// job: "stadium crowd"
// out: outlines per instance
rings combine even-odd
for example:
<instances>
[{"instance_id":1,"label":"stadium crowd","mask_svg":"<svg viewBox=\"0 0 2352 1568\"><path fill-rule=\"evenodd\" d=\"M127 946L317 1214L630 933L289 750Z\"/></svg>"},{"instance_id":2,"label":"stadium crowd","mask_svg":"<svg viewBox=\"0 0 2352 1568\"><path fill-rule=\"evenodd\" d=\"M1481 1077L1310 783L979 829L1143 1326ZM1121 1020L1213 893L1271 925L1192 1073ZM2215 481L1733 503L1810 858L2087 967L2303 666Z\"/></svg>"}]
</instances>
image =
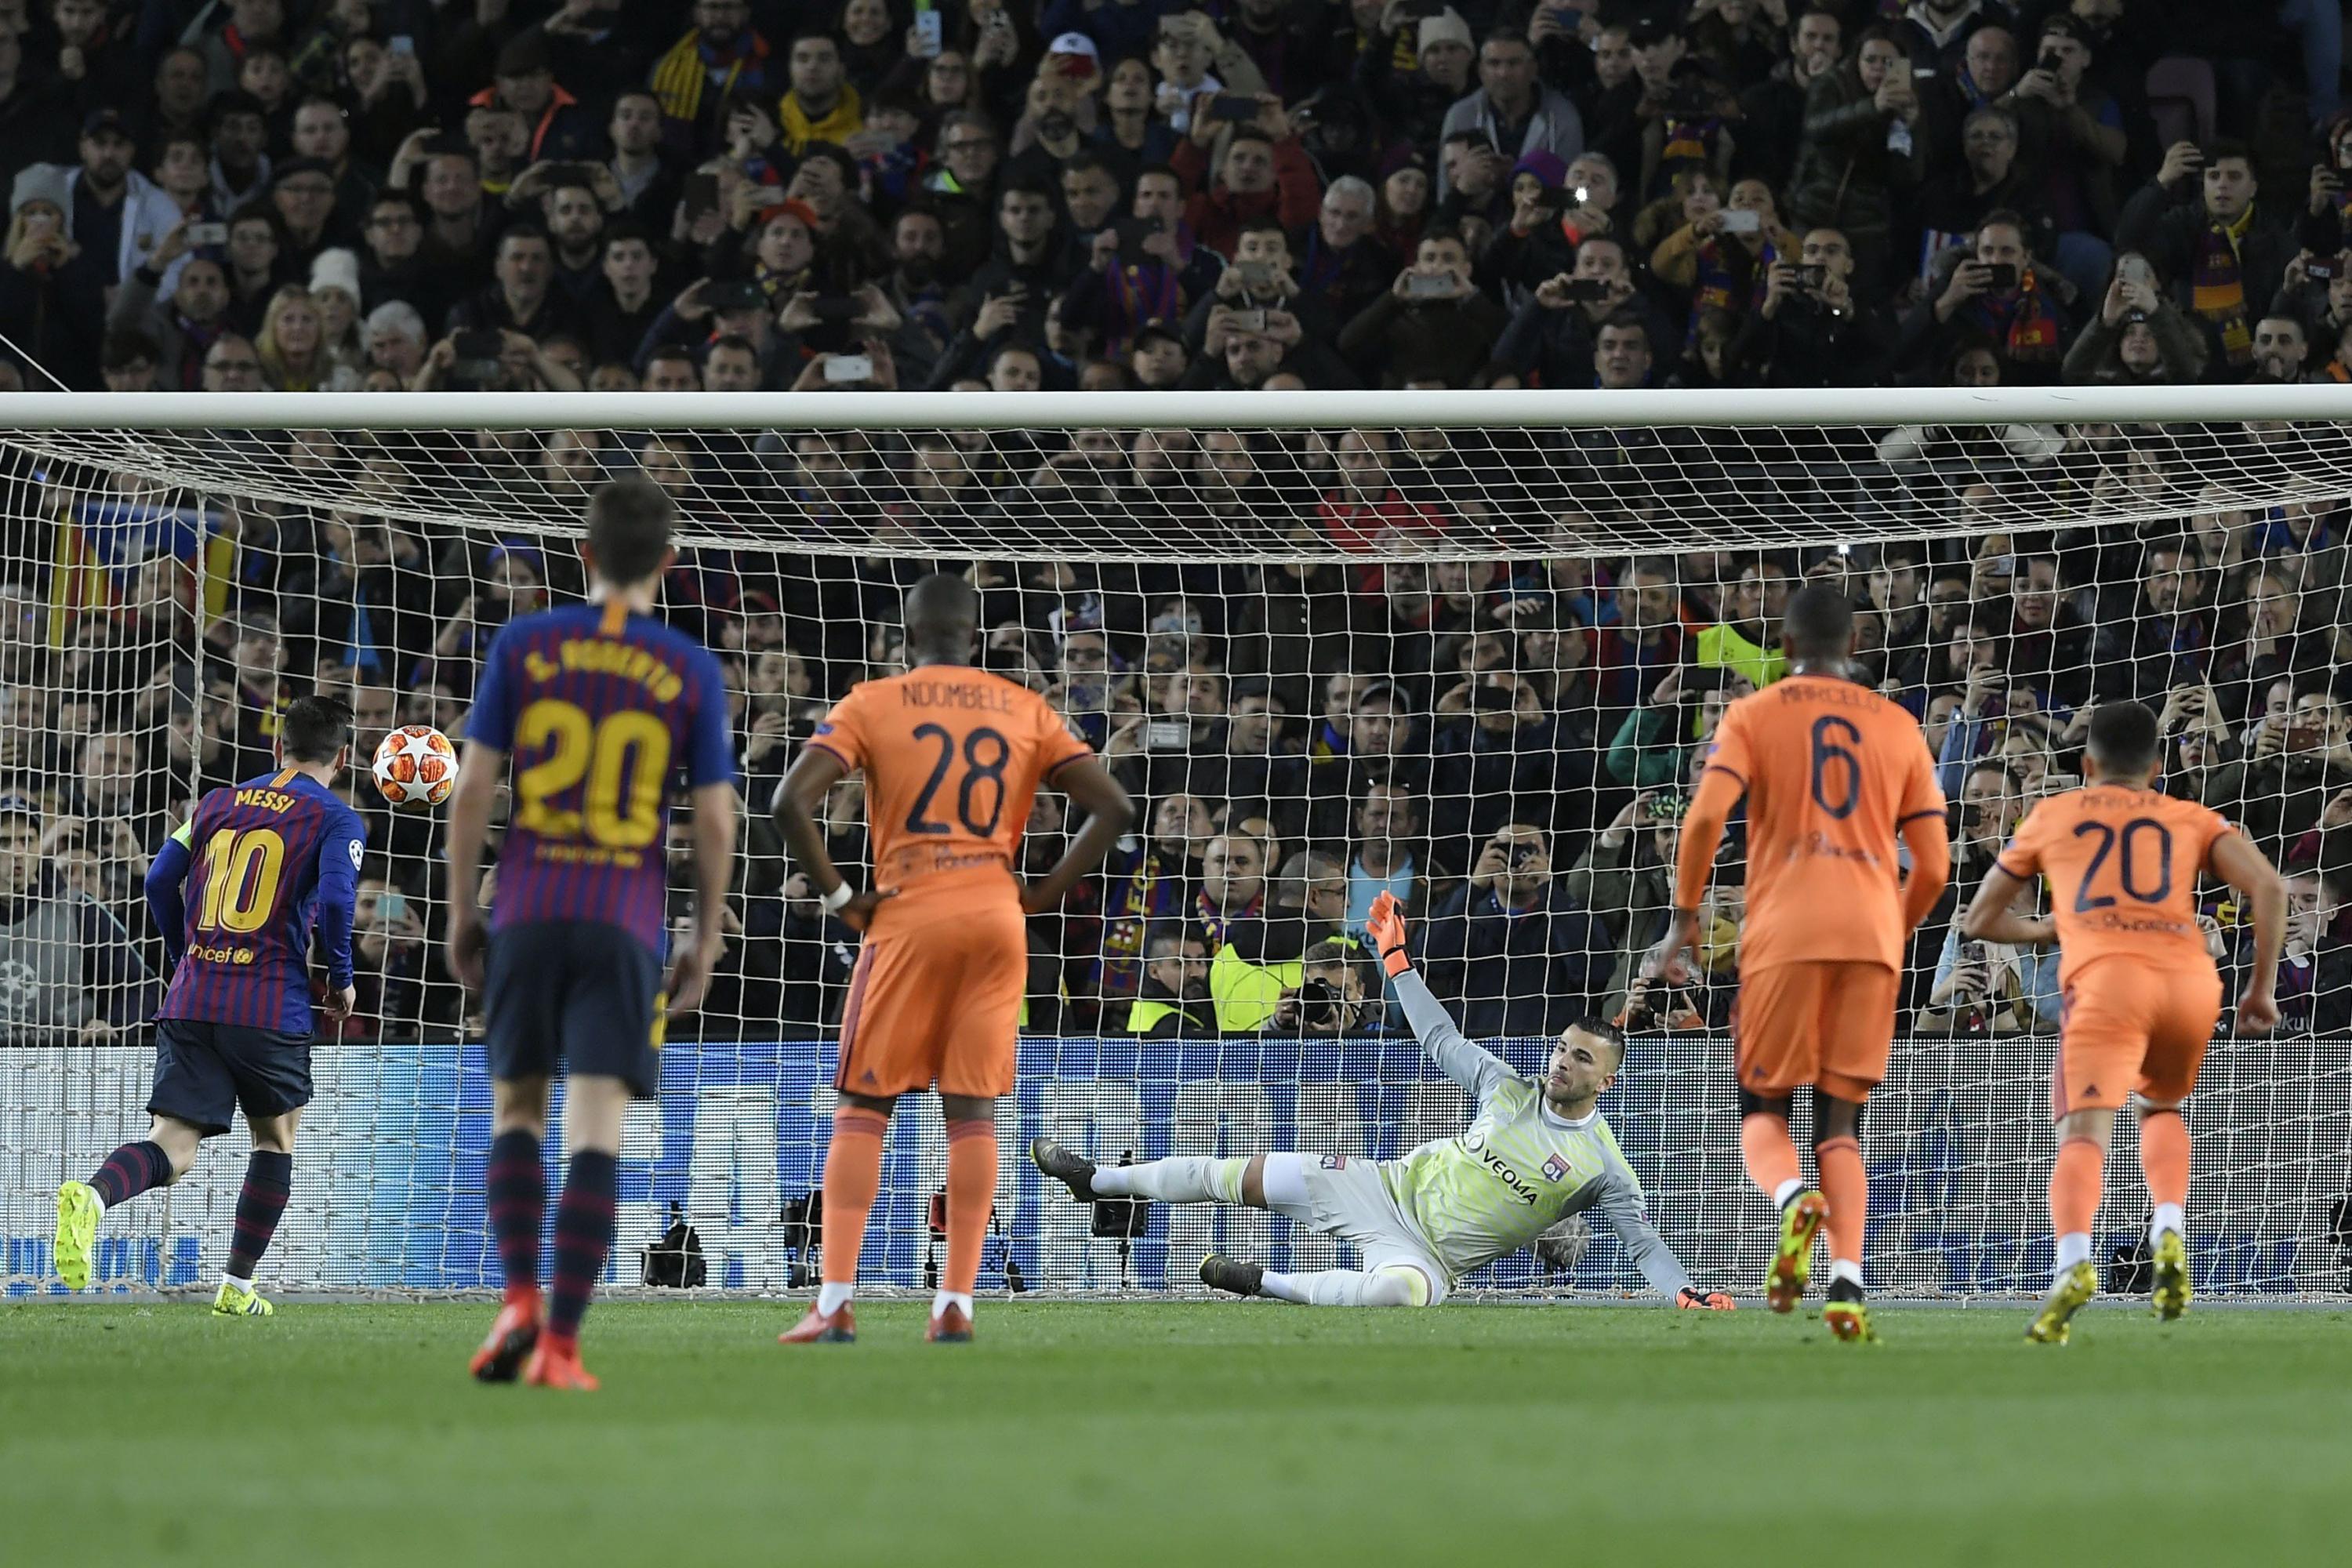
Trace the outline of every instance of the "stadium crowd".
<instances>
[{"instance_id":1,"label":"stadium crowd","mask_svg":"<svg viewBox=\"0 0 2352 1568\"><path fill-rule=\"evenodd\" d=\"M1521 6L970 0L962 5L288 0L0 0L0 163L13 192L0 289L1 374L36 385L284 390L1832 386L2352 378L2351 142L2336 0L2258 5L1721 0ZM2280 990L2292 1027L2352 1033L2352 699L2341 504L2251 509L2204 482L2266 457L2263 431L2218 446L2107 426L1824 435L1822 450L1727 454L1696 431L734 435L220 435L223 450L337 479L349 507L320 512L232 497L142 510L16 453L2 468L0 1006L9 1039L104 1038L146 1017L161 961L137 889L189 791L265 770L277 709L313 687L351 696L365 747L404 721L461 733L478 653L507 618L580 592L578 563L540 533L418 523L414 495L520 495L558 518L604 473L642 468L706 521L772 519L772 537L860 541L851 554L698 547L670 577L668 612L723 653L752 823L707 1031L793 1037L834 1021L854 945L787 868L764 813L774 784L833 696L893 661L899 587L975 537L1085 538L1107 518L1208 540L1288 528L1298 563L980 563L991 666L1050 695L1139 797L1139 829L1081 899L1034 921L1031 1029L1196 1035L1389 1027L1360 925L1382 889L1423 922L1428 977L1474 1035L1546 1032L1589 1010L1645 1028L1724 1025L1742 923L1736 846L1703 921L1702 979L1666 993L1633 974L1663 921L1683 795L1725 703L1780 675L1776 618L1793 581L1833 573L1864 608L1861 676L1916 711L1953 804L1956 890L1918 935L1905 1018L1921 1032L2053 1028L2054 962L1956 937L1950 913L2032 801L2074 782L2090 705L2132 696L2163 710L2168 786L2228 812L2292 872L2296 926ZM1884 478L1943 531L2003 500L2154 487L2179 500L2176 521L1827 551L1596 555L1591 542L1724 489L1811 484ZM441 963L434 821L387 810L350 781L374 829L359 911L360 1035L416 1036L467 1023ZM863 859L855 782L828 803L836 860ZM1440 558L1508 524L1535 541L1517 560ZM1024 853L1047 864L1068 827L1049 796ZM2206 911L2217 956L2243 944L2227 902Z\"/></svg>"}]
</instances>

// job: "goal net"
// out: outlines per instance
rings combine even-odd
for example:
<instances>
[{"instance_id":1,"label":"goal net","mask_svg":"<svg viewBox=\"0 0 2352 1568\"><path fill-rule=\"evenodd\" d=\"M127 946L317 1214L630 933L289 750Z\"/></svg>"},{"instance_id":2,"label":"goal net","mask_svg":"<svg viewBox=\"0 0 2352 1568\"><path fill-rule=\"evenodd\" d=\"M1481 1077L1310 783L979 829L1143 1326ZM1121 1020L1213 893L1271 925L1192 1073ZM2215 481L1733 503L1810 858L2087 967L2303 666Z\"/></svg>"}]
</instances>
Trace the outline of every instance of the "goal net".
<instances>
[{"instance_id":1,"label":"goal net","mask_svg":"<svg viewBox=\"0 0 2352 1568\"><path fill-rule=\"evenodd\" d=\"M1792 584L1827 577L1862 605L1860 677L1916 712L1952 803L1956 886L1911 944L1893 1072L1868 1116L1873 1287L1919 1297L2037 1291L2047 1279L2048 1077L2059 1010L2054 956L1959 941L1952 917L2022 811L2076 780L2091 707L2133 697L2162 711L2167 788L2221 808L2292 874L2294 918L2276 1037L2216 1040L2196 1100L2192 1252L2208 1292L2311 1295L2347 1289L2352 1088L2352 640L2345 596L2352 400L2338 387L1853 394L1029 395L66 395L0 398L0 1205L7 1293L50 1293L50 1193L141 1130L164 957L141 894L148 859L203 790L266 771L278 710L313 689L353 702L361 755L402 721L461 734L480 652L506 620L583 591L574 538L586 490L606 476L643 471L677 497L687 532L663 613L718 649L729 679L747 816L719 981L665 1049L662 1089L628 1122L613 1282L633 1284L674 1220L692 1226L709 1288L782 1289L808 1279L836 1026L856 940L810 900L767 818L772 791L834 697L898 663L901 590L929 570L970 572L984 594L984 665L1047 695L1138 797L1137 829L1066 908L1034 919L1018 1096L1008 1105L985 1289L1185 1292L1212 1248L1299 1269L1349 1263L1347 1248L1258 1213L1153 1207L1138 1236L1107 1236L1024 1161L1030 1138L1050 1134L1108 1160L1281 1149L1384 1159L1467 1125L1463 1094L1425 1064L1355 934L1378 891L1406 900L1422 970L1469 1033L1533 1071L1550 1035L1580 1016L1623 1021L1632 1047L1602 1105L1666 1238L1706 1287L1752 1290L1769 1249L1766 1206L1743 1182L1727 1033L1745 920L1737 830L1707 899L1695 983L1651 992L1632 973L1664 919L1679 810L1724 703L1780 676L1776 619ZM263 1270L289 1289L433 1291L495 1282L480 1186L490 1115L475 999L446 973L439 818L385 807L363 775L345 782L372 829L358 906L358 1015L319 1050L290 1207ZM186 1182L109 1216L97 1271L103 1289L197 1284L225 1256L245 1146L242 1131L210 1143ZM895 1122L866 1280L919 1288L938 1262L925 1212L945 1168L937 1112L914 1102ZM1468 1290L1603 1295L1642 1289L1605 1226L1481 1270ZM2128 1245L2145 1212L2126 1128L2099 1222L2101 1258ZM2234 976L2252 946L2244 914L2215 886L2202 900L2209 946ZM856 780L825 804L835 858L868 865ZM1076 824L1044 796L1022 854L1048 865Z\"/></svg>"}]
</instances>

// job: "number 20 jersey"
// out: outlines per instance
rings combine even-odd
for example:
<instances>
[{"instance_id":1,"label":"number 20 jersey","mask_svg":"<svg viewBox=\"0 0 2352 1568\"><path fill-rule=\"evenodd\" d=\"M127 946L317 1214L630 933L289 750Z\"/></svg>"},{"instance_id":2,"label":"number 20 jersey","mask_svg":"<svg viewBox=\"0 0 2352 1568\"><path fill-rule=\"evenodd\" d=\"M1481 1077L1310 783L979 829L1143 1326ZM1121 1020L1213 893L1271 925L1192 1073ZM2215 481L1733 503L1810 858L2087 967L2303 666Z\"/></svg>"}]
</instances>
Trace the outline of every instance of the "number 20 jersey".
<instances>
[{"instance_id":1,"label":"number 20 jersey","mask_svg":"<svg viewBox=\"0 0 2352 1568\"><path fill-rule=\"evenodd\" d=\"M1865 687L1838 678L1807 674L1790 677L1731 703L1719 725L1706 763L1708 771L1727 773L1746 788L1748 823L1747 910L1739 956L1742 973L1797 962L1865 962L1900 969L1906 935L1902 923L1897 836L1902 824L1918 816L1941 816L1947 807L1916 721L1906 710Z\"/></svg>"},{"instance_id":2,"label":"number 20 jersey","mask_svg":"<svg viewBox=\"0 0 2352 1568\"><path fill-rule=\"evenodd\" d=\"M666 840L670 789L682 771L688 789L734 781L727 701L719 662L694 639L616 601L554 609L509 623L492 642L466 724L466 739L507 753L512 766L509 823L499 851L491 929L521 922L563 921L613 924L628 931L657 955L665 952L667 882Z\"/></svg>"},{"instance_id":3,"label":"number 20 jersey","mask_svg":"<svg viewBox=\"0 0 2352 1568\"><path fill-rule=\"evenodd\" d=\"M2002 869L2024 880L2039 873L2050 880L2052 910L2061 944L2061 984L2070 984L2087 964L2112 954L2134 957L2168 969L2212 971L2214 964L2197 922L2199 878L2206 870L2213 841L2232 830L2221 816L2199 804L2137 788L2095 784L2048 797L2034 805L1998 859Z\"/></svg>"}]
</instances>

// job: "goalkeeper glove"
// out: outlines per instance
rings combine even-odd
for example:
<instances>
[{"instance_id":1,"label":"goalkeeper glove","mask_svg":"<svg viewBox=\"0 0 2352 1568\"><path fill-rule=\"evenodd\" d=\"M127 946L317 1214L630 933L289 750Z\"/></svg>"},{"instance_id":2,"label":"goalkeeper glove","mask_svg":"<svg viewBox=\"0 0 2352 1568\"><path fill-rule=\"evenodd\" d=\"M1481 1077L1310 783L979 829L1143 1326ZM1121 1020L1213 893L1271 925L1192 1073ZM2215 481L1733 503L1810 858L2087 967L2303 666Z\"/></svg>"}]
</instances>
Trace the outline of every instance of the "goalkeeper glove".
<instances>
[{"instance_id":1,"label":"goalkeeper glove","mask_svg":"<svg viewBox=\"0 0 2352 1568\"><path fill-rule=\"evenodd\" d=\"M1383 891L1375 900L1367 920L1366 930L1378 950L1386 973L1392 978L1402 975L1411 966L1411 961L1405 950L1406 926L1400 903L1391 893Z\"/></svg>"},{"instance_id":2,"label":"goalkeeper glove","mask_svg":"<svg viewBox=\"0 0 2352 1568\"><path fill-rule=\"evenodd\" d=\"M1685 1287L1677 1294L1676 1304L1680 1310L1700 1310L1728 1311L1736 1310L1736 1302L1729 1295L1720 1292L1702 1292L1694 1287Z\"/></svg>"}]
</instances>

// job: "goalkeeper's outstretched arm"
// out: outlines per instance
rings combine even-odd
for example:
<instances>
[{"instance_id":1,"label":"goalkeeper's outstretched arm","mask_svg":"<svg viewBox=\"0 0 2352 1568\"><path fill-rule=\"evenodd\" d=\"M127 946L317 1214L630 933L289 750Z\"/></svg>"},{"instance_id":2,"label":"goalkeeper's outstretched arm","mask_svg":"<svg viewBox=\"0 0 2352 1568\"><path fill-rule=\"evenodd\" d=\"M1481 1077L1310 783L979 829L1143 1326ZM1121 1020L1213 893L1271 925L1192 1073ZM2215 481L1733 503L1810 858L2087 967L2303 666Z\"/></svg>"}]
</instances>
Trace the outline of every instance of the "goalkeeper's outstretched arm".
<instances>
[{"instance_id":1,"label":"goalkeeper's outstretched arm","mask_svg":"<svg viewBox=\"0 0 2352 1568\"><path fill-rule=\"evenodd\" d=\"M1366 925L1420 1044L1437 1068L1477 1100L1483 1100L1494 1088L1516 1076L1503 1059L1468 1041L1413 969L1406 950L1406 927L1400 905L1391 894L1383 892L1376 900Z\"/></svg>"},{"instance_id":2,"label":"goalkeeper's outstretched arm","mask_svg":"<svg viewBox=\"0 0 2352 1568\"><path fill-rule=\"evenodd\" d=\"M1654 1290L1682 1306L1708 1304L1649 1216L1645 1198L1631 1169L1612 1163L1597 1207L1617 1237L1625 1255L1638 1268Z\"/></svg>"}]
</instances>

